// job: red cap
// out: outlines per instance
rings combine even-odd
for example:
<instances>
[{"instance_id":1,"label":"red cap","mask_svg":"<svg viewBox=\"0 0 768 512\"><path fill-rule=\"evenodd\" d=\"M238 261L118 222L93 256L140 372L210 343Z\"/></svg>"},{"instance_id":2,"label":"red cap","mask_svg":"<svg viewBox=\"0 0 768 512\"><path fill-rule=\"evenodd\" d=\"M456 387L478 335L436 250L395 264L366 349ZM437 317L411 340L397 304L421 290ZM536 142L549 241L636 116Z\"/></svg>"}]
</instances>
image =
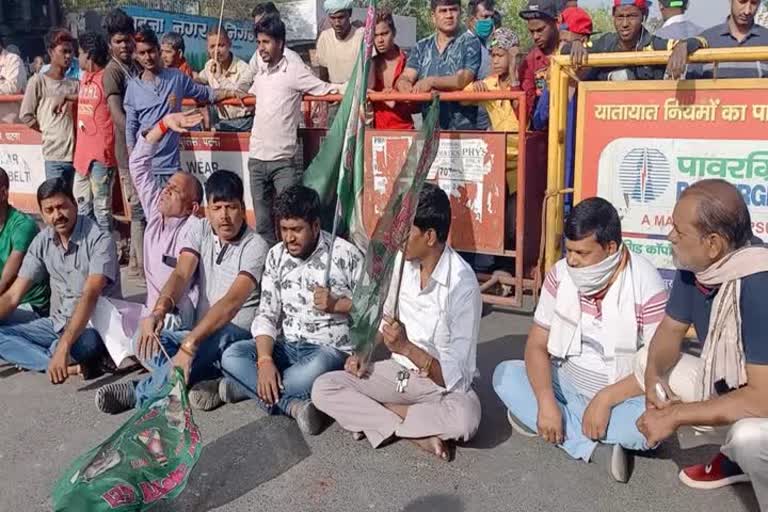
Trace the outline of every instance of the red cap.
<instances>
[{"instance_id":1,"label":"red cap","mask_svg":"<svg viewBox=\"0 0 768 512\"><path fill-rule=\"evenodd\" d=\"M649 8L649 2L646 0L613 0L613 7L616 7L626 5L633 5L641 9L645 10Z\"/></svg>"},{"instance_id":2,"label":"red cap","mask_svg":"<svg viewBox=\"0 0 768 512\"><path fill-rule=\"evenodd\" d=\"M561 12L561 17L562 20L561 29L566 30L579 35L591 35L593 32L593 25L592 20L587 11L578 7L570 7Z\"/></svg>"}]
</instances>

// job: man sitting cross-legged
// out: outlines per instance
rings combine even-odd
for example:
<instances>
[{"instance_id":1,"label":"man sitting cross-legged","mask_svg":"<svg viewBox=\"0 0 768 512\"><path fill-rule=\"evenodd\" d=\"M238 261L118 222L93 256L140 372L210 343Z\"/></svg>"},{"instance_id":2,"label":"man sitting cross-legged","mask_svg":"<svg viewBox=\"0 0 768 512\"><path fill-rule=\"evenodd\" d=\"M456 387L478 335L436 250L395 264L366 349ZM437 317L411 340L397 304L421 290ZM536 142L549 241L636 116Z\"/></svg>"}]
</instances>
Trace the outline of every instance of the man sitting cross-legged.
<instances>
[{"instance_id":1,"label":"man sitting cross-legged","mask_svg":"<svg viewBox=\"0 0 768 512\"><path fill-rule=\"evenodd\" d=\"M525 350L525 361L506 361L497 366L493 378L493 387L508 409L508 417L513 428L524 435L539 436L563 449L573 458L605 464L612 478L619 482L627 482L629 477L627 450L648 450L645 439L634 424L645 410L642 390L633 375L634 360L639 349L649 342L662 318L666 299L665 286L657 270L649 261L629 251L622 243L620 218L614 207L602 198L590 198L575 207L565 223L566 255L547 274Z\"/></svg>"},{"instance_id":2,"label":"man sitting cross-legged","mask_svg":"<svg viewBox=\"0 0 768 512\"><path fill-rule=\"evenodd\" d=\"M476 433L480 421L481 405L471 386L476 375L476 348L482 307L479 287L474 271L447 243L451 220L450 202L445 192L433 184L424 184L407 245L397 308L394 297L399 286L393 281L384 309L385 316L379 336L392 353L392 358L366 367L362 357L353 354L347 361L344 371L333 372L319 377L313 386L312 399L317 408L336 419L342 427L358 436L364 433L374 449L393 436L413 440L422 448L445 460L450 458L445 441L468 440ZM395 311L399 311L399 320L394 320Z\"/></svg>"},{"instance_id":3,"label":"man sitting cross-legged","mask_svg":"<svg viewBox=\"0 0 768 512\"><path fill-rule=\"evenodd\" d=\"M251 397L272 414L284 414L296 418L301 431L315 435L322 426L322 416L309 401L312 384L318 376L329 371L342 369L351 348L349 336L349 315L352 292L362 267L362 254L351 244L340 238L334 239L320 228L320 202L316 191L299 185L286 189L277 199L274 209L283 240L270 250L265 267L259 310L252 327L253 339L241 341L227 348L222 358L222 368L225 375L222 385L210 384L209 390L213 397L210 401L212 408L225 401L232 402ZM333 253L327 286L325 282L329 251Z\"/></svg>"},{"instance_id":4,"label":"man sitting cross-legged","mask_svg":"<svg viewBox=\"0 0 768 512\"><path fill-rule=\"evenodd\" d=\"M168 379L171 365L183 369L188 386L217 377L221 373L216 366L225 348L233 342L250 337L248 330L257 310L259 298L259 285L268 248L266 242L245 224L245 208L243 200L243 183L237 175L228 171L215 171L205 183L207 219L190 218L182 236L182 250L175 268L162 290L149 318L143 321L137 341L137 354L153 354L151 360L144 363L152 368L152 374L139 383L123 382L110 384L99 389L95 398L97 407L103 412L117 413L139 405L159 391ZM174 331L162 330L166 316L181 298L196 273L201 291L197 306L197 324L192 331ZM157 345L158 338L173 359L170 365ZM192 405L201 408L206 406L197 402L191 393Z\"/></svg>"},{"instance_id":5,"label":"man sitting cross-legged","mask_svg":"<svg viewBox=\"0 0 768 512\"><path fill-rule=\"evenodd\" d=\"M48 227L36 235L28 249L16 279L7 291L0 296L0 319L6 318L14 312L27 292L37 284L50 281L51 293L50 316L14 325L0 327L0 359L26 369L43 372L47 370L52 384L62 384L73 369L72 362L80 363L85 370L105 352L102 341L94 329L87 327L100 296L120 297L119 267L115 242L90 219L77 214L77 205L71 190L71 184L62 178L53 178L40 185L37 192L37 198L41 213Z\"/></svg>"}]
</instances>

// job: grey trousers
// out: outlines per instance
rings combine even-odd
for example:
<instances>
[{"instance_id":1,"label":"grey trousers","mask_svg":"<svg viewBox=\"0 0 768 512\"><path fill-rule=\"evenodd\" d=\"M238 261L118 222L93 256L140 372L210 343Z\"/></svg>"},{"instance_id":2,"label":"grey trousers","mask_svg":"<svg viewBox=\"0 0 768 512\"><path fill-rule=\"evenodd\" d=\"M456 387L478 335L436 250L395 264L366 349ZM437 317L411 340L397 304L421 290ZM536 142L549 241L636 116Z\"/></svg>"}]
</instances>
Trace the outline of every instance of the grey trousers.
<instances>
[{"instance_id":1,"label":"grey trousers","mask_svg":"<svg viewBox=\"0 0 768 512\"><path fill-rule=\"evenodd\" d=\"M301 176L292 159L273 161L264 161L250 158L248 162L248 166L251 192L256 220L256 232L272 245L277 241L273 219L272 208L274 200L281 192L293 185L299 183Z\"/></svg>"},{"instance_id":2,"label":"grey trousers","mask_svg":"<svg viewBox=\"0 0 768 512\"><path fill-rule=\"evenodd\" d=\"M448 392L434 383L431 379L419 376L417 372L412 372L404 393L396 391L396 375L403 367L391 360L374 363L368 376L361 379L344 371L331 372L321 376L315 381L312 392L312 401L317 408L332 417L345 429L352 432L364 432L374 449L393 436L414 439L436 436L443 440L454 440L467 441L475 435L479 426L481 415L481 404L474 390ZM404 419L385 407L385 403L410 406Z\"/></svg>"},{"instance_id":3,"label":"grey trousers","mask_svg":"<svg viewBox=\"0 0 768 512\"><path fill-rule=\"evenodd\" d=\"M768 511L768 418L745 418L729 426L715 427L700 436L713 444L722 443L721 452L727 457L739 465L750 478L761 510ZM696 393L703 369L701 359L689 354L682 354L680 359L667 376L671 390L684 402L694 402L698 400ZM644 376L647 358L647 346L638 352L635 368L635 377L644 389Z\"/></svg>"}]
</instances>

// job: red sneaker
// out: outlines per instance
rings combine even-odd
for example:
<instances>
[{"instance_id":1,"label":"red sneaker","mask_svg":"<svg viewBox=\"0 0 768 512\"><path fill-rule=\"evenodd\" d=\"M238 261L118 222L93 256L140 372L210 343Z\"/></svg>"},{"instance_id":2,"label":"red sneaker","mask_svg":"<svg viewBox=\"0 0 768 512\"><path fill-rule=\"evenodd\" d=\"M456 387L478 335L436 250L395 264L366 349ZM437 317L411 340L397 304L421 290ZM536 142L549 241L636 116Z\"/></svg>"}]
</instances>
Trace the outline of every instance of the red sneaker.
<instances>
[{"instance_id":1,"label":"red sneaker","mask_svg":"<svg viewBox=\"0 0 768 512\"><path fill-rule=\"evenodd\" d=\"M685 484L690 487L698 489L714 489L743 482L750 482L749 476L744 473L738 465L719 452L718 454L709 464L700 464L687 467L680 471L679 476L680 480Z\"/></svg>"}]
</instances>

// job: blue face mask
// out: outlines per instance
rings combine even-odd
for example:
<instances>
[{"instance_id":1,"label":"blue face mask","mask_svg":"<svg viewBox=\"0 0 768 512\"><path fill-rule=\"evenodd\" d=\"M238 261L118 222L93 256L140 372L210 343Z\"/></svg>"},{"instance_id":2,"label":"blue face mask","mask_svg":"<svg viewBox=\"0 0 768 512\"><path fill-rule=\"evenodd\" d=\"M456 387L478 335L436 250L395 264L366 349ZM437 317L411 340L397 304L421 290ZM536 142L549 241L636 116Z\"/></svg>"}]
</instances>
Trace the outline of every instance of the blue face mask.
<instances>
[{"instance_id":1,"label":"blue face mask","mask_svg":"<svg viewBox=\"0 0 768 512\"><path fill-rule=\"evenodd\" d=\"M488 18L486 19L482 19L476 20L474 32L480 38L484 40L488 38L492 34L494 27L494 23L492 19Z\"/></svg>"}]
</instances>

